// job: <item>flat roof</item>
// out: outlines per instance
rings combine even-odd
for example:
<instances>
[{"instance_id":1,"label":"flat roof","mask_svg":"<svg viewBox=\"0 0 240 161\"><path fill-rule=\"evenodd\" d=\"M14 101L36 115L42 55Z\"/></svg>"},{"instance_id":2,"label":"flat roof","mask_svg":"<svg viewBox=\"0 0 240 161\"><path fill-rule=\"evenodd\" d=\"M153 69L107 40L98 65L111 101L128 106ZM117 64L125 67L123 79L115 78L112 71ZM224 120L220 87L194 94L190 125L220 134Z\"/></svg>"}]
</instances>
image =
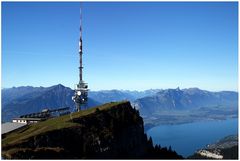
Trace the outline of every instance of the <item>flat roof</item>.
<instances>
[{"instance_id":1,"label":"flat roof","mask_svg":"<svg viewBox=\"0 0 240 161\"><path fill-rule=\"evenodd\" d=\"M16 123L6 122L8 123L3 123L1 126L1 134L4 134L14 130L22 127L28 125L26 124Z\"/></svg>"}]
</instances>

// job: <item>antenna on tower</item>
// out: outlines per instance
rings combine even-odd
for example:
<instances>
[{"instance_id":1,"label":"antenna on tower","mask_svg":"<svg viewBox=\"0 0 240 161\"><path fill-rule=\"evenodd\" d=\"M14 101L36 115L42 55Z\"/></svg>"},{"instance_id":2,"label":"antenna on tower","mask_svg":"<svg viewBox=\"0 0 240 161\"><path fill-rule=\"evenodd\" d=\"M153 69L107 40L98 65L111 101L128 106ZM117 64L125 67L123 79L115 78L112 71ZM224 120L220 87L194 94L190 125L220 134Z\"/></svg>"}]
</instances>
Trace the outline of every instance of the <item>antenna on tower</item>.
<instances>
[{"instance_id":1,"label":"antenna on tower","mask_svg":"<svg viewBox=\"0 0 240 161\"><path fill-rule=\"evenodd\" d=\"M80 64L79 71L80 69L79 74L79 82L80 84L83 80L82 79L82 68L83 70L82 61L82 53L83 55L82 50L82 4L80 4L80 32L79 47L80 60Z\"/></svg>"},{"instance_id":2,"label":"antenna on tower","mask_svg":"<svg viewBox=\"0 0 240 161\"><path fill-rule=\"evenodd\" d=\"M79 42L80 44L81 43L80 45L79 43L79 51L81 50L82 52L82 8L82 4L80 4L80 38Z\"/></svg>"},{"instance_id":3,"label":"antenna on tower","mask_svg":"<svg viewBox=\"0 0 240 161\"><path fill-rule=\"evenodd\" d=\"M78 111L80 111L82 106L86 106L88 98L88 85L83 80L83 70L82 57L83 53L82 48L83 50L82 43L82 4L80 4L80 31L79 48L79 54L80 58L79 63L80 61L79 72L79 83L76 85L75 90L74 96L72 98L75 103L77 112Z\"/></svg>"}]
</instances>

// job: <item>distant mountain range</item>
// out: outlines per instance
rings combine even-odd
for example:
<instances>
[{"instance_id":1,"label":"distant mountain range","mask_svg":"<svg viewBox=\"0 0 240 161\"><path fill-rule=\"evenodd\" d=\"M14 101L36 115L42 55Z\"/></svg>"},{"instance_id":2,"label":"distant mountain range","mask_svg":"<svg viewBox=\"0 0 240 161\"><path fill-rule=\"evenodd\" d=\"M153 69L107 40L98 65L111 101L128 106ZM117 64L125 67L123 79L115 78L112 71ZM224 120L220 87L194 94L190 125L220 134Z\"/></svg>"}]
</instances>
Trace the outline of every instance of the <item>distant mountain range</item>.
<instances>
[{"instance_id":1,"label":"distant mountain range","mask_svg":"<svg viewBox=\"0 0 240 161\"><path fill-rule=\"evenodd\" d=\"M92 107L104 103L117 101L128 100L140 111L141 116L143 116L145 124L148 126L153 126L158 124L190 122L194 120L202 120L204 117L214 119L222 119L225 117L236 117L238 104L238 93L229 91L213 92L202 90L195 88L185 89L181 90L178 88L176 89L168 89L164 90L158 89L152 89L144 91L113 90L93 91L89 91L89 98L88 107ZM17 117L21 115L34 112L38 112L46 108L50 109L68 106L73 109L74 104L71 98L74 92L73 90L60 84L50 87L33 87L29 86L21 87L15 87L6 89L2 89L2 121L10 121L13 117Z\"/></svg>"},{"instance_id":2,"label":"distant mountain range","mask_svg":"<svg viewBox=\"0 0 240 161\"><path fill-rule=\"evenodd\" d=\"M238 93L230 91L212 92L196 88L192 88L180 90L179 88L175 89L168 89L160 91L154 95L141 98L134 101L133 104L140 112L141 115L144 119L145 129L147 129L160 124L174 124L187 123L196 121L207 120L220 120L230 118L234 118L238 116Z\"/></svg>"},{"instance_id":3,"label":"distant mountain range","mask_svg":"<svg viewBox=\"0 0 240 161\"><path fill-rule=\"evenodd\" d=\"M72 97L74 93L75 92L71 89L60 84L58 85L57 85L45 88L43 87L29 87L31 86L23 87L15 87L6 89L2 89L2 121L10 121L12 118L17 117L24 114L36 112L40 112L42 110L47 108L49 109L53 109L63 107L69 107L73 108L74 106L74 102L72 101ZM89 98L88 105L90 107L92 107L101 104Z\"/></svg>"},{"instance_id":4,"label":"distant mountain range","mask_svg":"<svg viewBox=\"0 0 240 161\"><path fill-rule=\"evenodd\" d=\"M122 90L118 90L114 89L116 90L108 90L94 91L90 91L89 93L89 97L99 102L104 103L110 102L113 101L127 100L132 102L136 100L136 99L143 98L143 97L155 95L158 92L162 90L158 89L151 89L143 91L136 91Z\"/></svg>"},{"instance_id":5,"label":"distant mountain range","mask_svg":"<svg viewBox=\"0 0 240 161\"><path fill-rule=\"evenodd\" d=\"M229 108L237 108L238 102L238 94L235 92L226 91L218 92L210 92L205 90L201 90L197 88L192 88L180 90L179 88L175 89L172 89L162 90L152 96L148 96L143 98L138 99L134 101L134 105L138 108L143 115L152 115L157 112L173 110L191 110L199 108L207 107L222 106Z\"/></svg>"}]
</instances>

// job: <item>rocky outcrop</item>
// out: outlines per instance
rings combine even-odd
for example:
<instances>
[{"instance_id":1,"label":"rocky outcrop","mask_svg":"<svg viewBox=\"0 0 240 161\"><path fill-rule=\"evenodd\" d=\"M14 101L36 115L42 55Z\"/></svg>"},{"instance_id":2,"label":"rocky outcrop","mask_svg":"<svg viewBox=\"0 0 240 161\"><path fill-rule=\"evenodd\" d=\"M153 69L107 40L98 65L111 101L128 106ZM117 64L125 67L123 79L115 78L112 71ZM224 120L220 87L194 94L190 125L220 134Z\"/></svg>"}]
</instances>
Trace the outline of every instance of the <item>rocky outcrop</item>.
<instances>
[{"instance_id":1,"label":"rocky outcrop","mask_svg":"<svg viewBox=\"0 0 240 161\"><path fill-rule=\"evenodd\" d=\"M4 158L9 159L88 159L133 159L150 158L167 159L182 158L176 152L157 146L153 147L151 137L149 140L146 134L144 134L143 119L139 116L139 112L136 109L132 108L129 102L123 102L119 103L111 103L91 109L79 112L72 115L60 117L43 122L27 127L16 132L7 134L2 141L2 154Z\"/></svg>"}]
</instances>

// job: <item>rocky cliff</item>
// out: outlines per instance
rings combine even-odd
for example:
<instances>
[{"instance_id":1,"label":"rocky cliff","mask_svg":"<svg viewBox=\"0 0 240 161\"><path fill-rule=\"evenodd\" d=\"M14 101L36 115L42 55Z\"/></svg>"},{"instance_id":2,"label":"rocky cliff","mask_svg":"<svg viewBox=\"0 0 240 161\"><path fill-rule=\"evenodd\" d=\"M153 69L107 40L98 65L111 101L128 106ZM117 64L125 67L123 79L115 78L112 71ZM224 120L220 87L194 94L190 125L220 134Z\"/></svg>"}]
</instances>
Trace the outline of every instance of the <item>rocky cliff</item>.
<instances>
[{"instance_id":1,"label":"rocky cliff","mask_svg":"<svg viewBox=\"0 0 240 161\"><path fill-rule=\"evenodd\" d=\"M138 111L131 107L130 102L120 102L118 103L110 103L90 109L82 111L56 118L50 119L46 121L30 125L17 131L2 136L2 156L7 159L110 159L132 159L130 158L140 159L149 158L168 159L181 158L177 153L169 149L158 146L153 147L151 137L149 140L144 132L143 121Z\"/></svg>"}]
</instances>

